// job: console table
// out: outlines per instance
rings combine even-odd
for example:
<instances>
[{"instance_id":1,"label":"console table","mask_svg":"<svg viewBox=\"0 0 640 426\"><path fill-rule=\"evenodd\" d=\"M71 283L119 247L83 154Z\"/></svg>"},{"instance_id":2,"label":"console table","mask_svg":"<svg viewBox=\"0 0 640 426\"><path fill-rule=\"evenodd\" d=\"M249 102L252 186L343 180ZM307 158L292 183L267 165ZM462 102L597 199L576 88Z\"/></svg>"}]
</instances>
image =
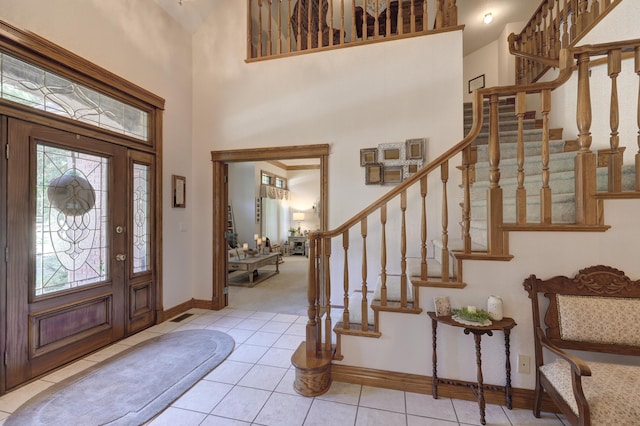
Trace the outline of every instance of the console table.
<instances>
[{"instance_id":1,"label":"console table","mask_svg":"<svg viewBox=\"0 0 640 426\"><path fill-rule=\"evenodd\" d=\"M432 330L433 352L432 357L433 367L432 390L433 398L438 399L438 383L470 387L468 383L460 381L438 379L437 374L437 354L436 350L437 332L437 325L440 323L451 326L462 328L465 335L473 334L475 342L477 371L477 385L471 385L472 389L478 400L481 424L485 425L485 407L484 388L504 392L507 408L512 409L512 403L511 372L510 359L510 330L517 325L512 318L504 318L498 321L493 320L490 326L469 325L460 323L453 320L451 316L436 316L435 312L427 312L432 322ZM506 363L505 361L506 382L506 386L483 385L483 379L481 361L481 336L485 334L489 336L493 336L493 331L504 331Z\"/></svg>"}]
</instances>

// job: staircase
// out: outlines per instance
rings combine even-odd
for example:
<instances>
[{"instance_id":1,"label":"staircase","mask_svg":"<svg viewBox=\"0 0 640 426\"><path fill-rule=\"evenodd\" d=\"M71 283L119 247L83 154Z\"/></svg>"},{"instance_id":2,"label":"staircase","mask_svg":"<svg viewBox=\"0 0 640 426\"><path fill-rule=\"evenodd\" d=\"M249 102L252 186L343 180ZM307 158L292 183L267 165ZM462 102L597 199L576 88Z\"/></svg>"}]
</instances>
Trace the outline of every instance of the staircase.
<instances>
[{"instance_id":1,"label":"staircase","mask_svg":"<svg viewBox=\"0 0 640 426\"><path fill-rule=\"evenodd\" d=\"M591 109L589 93L589 55L606 55L615 63L616 50L634 50L640 59L640 42L633 40L614 44L586 46L576 51L562 51L558 78L551 82L483 89L475 92L473 106L465 106L467 136L414 175L334 230L311 233L310 241L309 321L307 325L307 340L292 357L297 372L296 391L306 395L322 392L320 384L334 374L344 379L345 370L335 363L343 358L343 346L349 346L344 352L370 368L383 368L366 364L365 354L425 343L411 338L420 326L420 336L426 333L422 308L431 306L430 296L421 300L421 290L427 288L457 291L466 287L463 265L468 261L507 261L514 258L509 249L510 234L517 231L604 232L610 228L604 221L604 199L640 198L634 166L622 166L621 151L615 142L617 106L611 101L612 149L591 150ZM577 69L577 141L563 141L561 129L550 129L551 92L563 86ZM461 200L449 200L451 184L462 187L461 215L448 211ZM540 112L527 111L525 99L532 94L540 95ZM331 280L342 275L344 293L331 298ZM392 228L390 235L399 237L393 244L388 244L387 219L393 215L400 228ZM450 228L449 217L461 217L461 239ZM449 171L454 160L463 180L451 179ZM398 314L404 314L402 322L412 332L400 333ZM401 266L399 273L387 273L388 263ZM386 335L382 319L397 332ZM369 273L370 263L381 266L375 275ZM428 204L431 212L440 210L440 223L435 223ZM344 310L333 313L339 300L343 300ZM351 369L353 381L365 373ZM413 257L417 246L420 257ZM421 346L422 356L429 350ZM335 325L332 315L339 317Z\"/></svg>"}]
</instances>

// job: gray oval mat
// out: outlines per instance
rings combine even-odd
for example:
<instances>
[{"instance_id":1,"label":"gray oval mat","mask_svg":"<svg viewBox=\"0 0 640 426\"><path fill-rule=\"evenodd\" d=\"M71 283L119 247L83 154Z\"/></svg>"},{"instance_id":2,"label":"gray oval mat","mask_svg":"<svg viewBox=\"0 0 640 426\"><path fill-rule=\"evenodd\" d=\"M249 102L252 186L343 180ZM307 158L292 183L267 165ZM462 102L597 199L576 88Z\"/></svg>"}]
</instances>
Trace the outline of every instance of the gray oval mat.
<instances>
[{"instance_id":1,"label":"gray oval mat","mask_svg":"<svg viewBox=\"0 0 640 426\"><path fill-rule=\"evenodd\" d=\"M17 409L5 422L4 426L19 425L139 425L158 414L225 359L232 352L235 342L229 335L215 330L186 330L166 334L140 343L118 354L56 384L39 394Z\"/></svg>"}]
</instances>

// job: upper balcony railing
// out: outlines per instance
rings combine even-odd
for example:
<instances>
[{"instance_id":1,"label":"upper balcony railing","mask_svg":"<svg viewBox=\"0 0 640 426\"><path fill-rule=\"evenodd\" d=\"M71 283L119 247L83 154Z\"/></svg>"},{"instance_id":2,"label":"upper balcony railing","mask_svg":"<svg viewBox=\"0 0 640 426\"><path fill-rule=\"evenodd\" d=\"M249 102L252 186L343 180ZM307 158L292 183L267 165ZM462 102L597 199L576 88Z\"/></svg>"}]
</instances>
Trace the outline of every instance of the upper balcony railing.
<instances>
[{"instance_id":1,"label":"upper balcony railing","mask_svg":"<svg viewBox=\"0 0 640 426\"><path fill-rule=\"evenodd\" d=\"M349 46L371 42L426 34L457 26L457 0L247 0L247 60L264 59Z\"/></svg>"},{"instance_id":2,"label":"upper balcony railing","mask_svg":"<svg viewBox=\"0 0 640 426\"><path fill-rule=\"evenodd\" d=\"M623 0L544 0L519 34L511 34L509 38L510 52L516 56L516 83L521 84L527 84L535 82L551 67L558 68L558 61L561 48L567 48L576 46L577 42L601 19Z\"/></svg>"}]
</instances>

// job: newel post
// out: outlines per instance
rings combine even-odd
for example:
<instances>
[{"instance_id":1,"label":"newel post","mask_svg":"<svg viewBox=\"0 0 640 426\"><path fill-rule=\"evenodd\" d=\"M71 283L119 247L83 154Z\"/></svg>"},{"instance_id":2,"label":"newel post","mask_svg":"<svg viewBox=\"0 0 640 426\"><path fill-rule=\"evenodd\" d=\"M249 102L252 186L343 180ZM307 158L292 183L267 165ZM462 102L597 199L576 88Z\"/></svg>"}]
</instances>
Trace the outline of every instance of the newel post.
<instances>
[{"instance_id":1,"label":"newel post","mask_svg":"<svg viewBox=\"0 0 640 426\"><path fill-rule=\"evenodd\" d=\"M592 116L590 95L589 66L590 57L588 53L580 53L578 59L578 79L577 112L578 140L580 147L575 159L576 224L598 224L596 192L596 160L595 155L591 150L592 137L590 131Z\"/></svg>"},{"instance_id":2,"label":"newel post","mask_svg":"<svg viewBox=\"0 0 640 426\"><path fill-rule=\"evenodd\" d=\"M500 164L500 147L498 123L498 102L499 100L497 95L491 95L490 101L489 144L489 180L490 184L487 190L487 218L488 248L489 254L496 255L504 254L504 241L501 228L503 220L503 194L502 189L499 185L500 175L499 162Z\"/></svg>"}]
</instances>

